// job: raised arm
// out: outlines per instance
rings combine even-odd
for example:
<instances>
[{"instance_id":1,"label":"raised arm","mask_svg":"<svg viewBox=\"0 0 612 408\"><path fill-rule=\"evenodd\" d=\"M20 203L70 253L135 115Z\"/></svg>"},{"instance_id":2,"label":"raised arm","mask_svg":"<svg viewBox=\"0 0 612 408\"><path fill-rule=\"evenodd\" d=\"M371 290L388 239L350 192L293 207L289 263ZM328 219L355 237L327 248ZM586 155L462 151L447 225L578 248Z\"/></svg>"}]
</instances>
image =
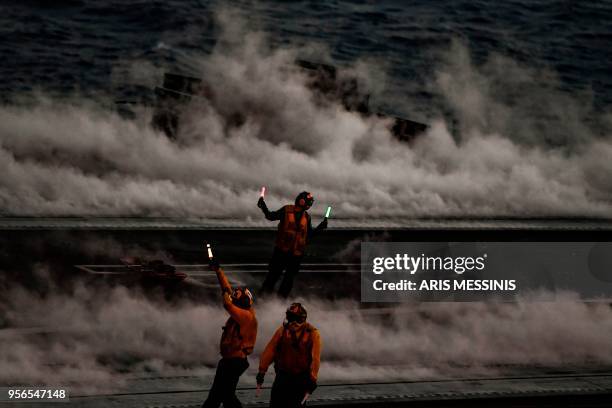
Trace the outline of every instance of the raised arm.
<instances>
[{"instance_id":1,"label":"raised arm","mask_svg":"<svg viewBox=\"0 0 612 408\"><path fill-rule=\"evenodd\" d=\"M308 217L308 235L309 237L313 237L317 235L320 232L327 228L328 222L327 223L327 218L324 218L318 226L314 228L312 227L312 223L310 215Z\"/></svg>"},{"instance_id":2,"label":"raised arm","mask_svg":"<svg viewBox=\"0 0 612 408\"><path fill-rule=\"evenodd\" d=\"M224 307L230 315L238 324L242 324L248 321L251 317L249 312L234 305L231 297L232 293L232 289L230 284L222 268L218 265L211 264L211 267L215 270L222 292L223 299L223 303Z\"/></svg>"},{"instance_id":3,"label":"raised arm","mask_svg":"<svg viewBox=\"0 0 612 408\"><path fill-rule=\"evenodd\" d=\"M270 221L274 221L281 220L284 215L284 207L276 211L269 211L269 210L262 196L260 198L257 204L258 206L262 211L266 219Z\"/></svg>"},{"instance_id":4,"label":"raised arm","mask_svg":"<svg viewBox=\"0 0 612 408\"><path fill-rule=\"evenodd\" d=\"M231 296L232 290L231 286L222 268L218 265L211 265L211 266L215 272L221 288L223 295L227 294Z\"/></svg>"}]
</instances>

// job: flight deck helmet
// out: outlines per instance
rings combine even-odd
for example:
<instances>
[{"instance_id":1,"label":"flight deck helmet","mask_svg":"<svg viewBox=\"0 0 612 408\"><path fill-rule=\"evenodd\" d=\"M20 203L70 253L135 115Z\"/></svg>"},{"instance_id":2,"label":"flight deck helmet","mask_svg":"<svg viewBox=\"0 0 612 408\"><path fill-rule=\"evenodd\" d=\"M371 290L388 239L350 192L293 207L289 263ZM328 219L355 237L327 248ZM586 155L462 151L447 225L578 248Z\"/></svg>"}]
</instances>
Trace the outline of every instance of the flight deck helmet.
<instances>
[{"instance_id":1,"label":"flight deck helmet","mask_svg":"<svg viewBox=\"0 0 612 408\"><path fill-rule=\"evenodd\" d=\"M251 308L252 304L253 304L254 300L253 296L249 289L245 287L238 287L233 290L231 295L232 303L238 307L243 309L247 309Z\"/></svg>"},{"instance_id":2,"label":"flight deck helmet","mask_svg":"<svg viewBox=\"0 0 612 408\"><path fill-rule=\"evenodd\" d=\"M307 312L305 308L299 303L292 303L288 308L286 312L286 319L288 323L296 322L297 323L305 323L307 316Z\"/></svg>"},{"instance_id":3,"label":"flight deck helmet","mask_svg":"<svg viewBox=\"0 0 612 408\"><path fill-rule=\"evenodd\" d=\"M304 191L303 191L296 197L295 201L295 205L305 209L309 209L313 204L314 203L314 199L311 193Z\"/></svg>"}]
</instances>

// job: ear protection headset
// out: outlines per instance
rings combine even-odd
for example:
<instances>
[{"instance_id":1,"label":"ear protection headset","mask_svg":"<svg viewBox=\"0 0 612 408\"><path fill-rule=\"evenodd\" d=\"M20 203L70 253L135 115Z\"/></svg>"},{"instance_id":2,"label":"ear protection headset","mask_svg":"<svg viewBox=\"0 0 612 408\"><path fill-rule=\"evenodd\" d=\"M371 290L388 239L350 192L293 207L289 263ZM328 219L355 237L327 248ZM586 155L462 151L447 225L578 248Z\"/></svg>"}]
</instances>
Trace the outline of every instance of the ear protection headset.
<instances>
[{"instance_id":1,"label":"ear protection headset","mask_svg":"<svg viewBox=\"0 0 612 408\"><path fill-rule=\"evenodd\" d=\"M253 303L254 299L252 294L248 288L239 287L234 289L231 295L232 301L235 305L241 308L246 309L250 308Z\"/></svg>"},{"instance_id":2,"label":"ear protection headset","mask_svg":"<svg viewBox=\"0 0 612 408\"><path fill-rule=\"evenodd\" d=\"M301 207L306 207L306 206L310 207L314 204L314 199L311 193L307 192L304 191L297 196L296 200L296 204Z\"/></svg>"},{"instance_id":3,"label":"ear protection headset","mask_svg":"<svg viewBox=\"0 0 612 408\"><path fill-rule=\"evenodd\" d=\"M292 303L288 308L286 312L286 319L288 323L295 322L300 323L304 323L307 318L307 312L305 308L299 303Z\"/></svg>"}]
</instances>

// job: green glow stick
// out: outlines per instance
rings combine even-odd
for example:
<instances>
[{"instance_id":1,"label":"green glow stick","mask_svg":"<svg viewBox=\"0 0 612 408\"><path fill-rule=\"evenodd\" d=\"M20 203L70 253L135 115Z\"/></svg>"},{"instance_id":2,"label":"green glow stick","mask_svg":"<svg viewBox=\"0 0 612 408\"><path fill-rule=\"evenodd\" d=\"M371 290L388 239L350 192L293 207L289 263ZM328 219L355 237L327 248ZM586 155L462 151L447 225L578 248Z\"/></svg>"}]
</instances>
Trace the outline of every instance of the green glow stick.
<instances>
[{"instance_id":1,"label":"green glow stick","mask_svg":"<svg viewBox=\"0 0 612 408\"><path fill-rule=\"evenodd\" d=\"M331 206L328 206L326 211L325 218L329 218L329 217L331 213Z\"/></svg>"}]
</instances>

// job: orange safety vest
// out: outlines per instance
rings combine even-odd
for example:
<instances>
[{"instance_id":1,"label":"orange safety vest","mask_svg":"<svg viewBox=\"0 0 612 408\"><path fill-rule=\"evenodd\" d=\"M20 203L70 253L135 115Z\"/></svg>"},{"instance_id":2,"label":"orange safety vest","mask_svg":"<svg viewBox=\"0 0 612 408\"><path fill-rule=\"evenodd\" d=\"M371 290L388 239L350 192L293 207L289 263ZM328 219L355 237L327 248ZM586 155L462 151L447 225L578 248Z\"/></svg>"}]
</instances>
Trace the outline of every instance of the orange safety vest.
<instances>
[{"instance_id":1,"label":"orange safety vest","mask_svg":"<svg viewBox=\"0 0 612 408\"><path fill-rule=\"evenodd\" d=\"M316 381L318 374L320 363L320 358L321 342L318 330L313 326L308 323L304 323L298 330L292 330L284 325L277 330L261 355L259 369L260 372L266 372L270 363L274 361L275 370L297 375L308 373L311 378Z\"/></svg>"},{"instance_id":2,"label":"orange safety vest","mask_svg":"<svg viewBox=\"0 0 612 408\"><path fill-rule=\"evenodd\" d=\"M304 210L298 225L296 218L296 213L300 212L296 206L292 205L288 205L283 208L285 212L283 221L279 223L276 243L276 247L282 251L296 256L300 256L304 254L308 230L308 213Z\"/></svg>"},{"instance_id":3,"label":"orange safety vest","mask_svg":"<svg viewBox=\"0 0 612 408\"><path fill-rule=\"evenodd\" d=\"M233 304L230 293L233 292L228 280L221 267L216 272L220 285L223 291L223 301L224 307L230 315L223 329L220 344L220 352L223 358L245 358L252 353L256 340L258 323L256 317L254 308L243 309Z\"/></svg>"},{"instance_id":4,"label":"orange safety vest","mask_svg":"<svg viewBox=\"0 0 612 408\"><path fill-rule=\"evenodd\" d=\"M236 321L234 317L230 317L223 328L223 332L220 343L220 352L222 357L229 358L236 357L245 358L252 353L255 344L257 331L257 322L253 310L239 310L245 314L241 318L242 322Z\"/></svg>"}]
</instances>

